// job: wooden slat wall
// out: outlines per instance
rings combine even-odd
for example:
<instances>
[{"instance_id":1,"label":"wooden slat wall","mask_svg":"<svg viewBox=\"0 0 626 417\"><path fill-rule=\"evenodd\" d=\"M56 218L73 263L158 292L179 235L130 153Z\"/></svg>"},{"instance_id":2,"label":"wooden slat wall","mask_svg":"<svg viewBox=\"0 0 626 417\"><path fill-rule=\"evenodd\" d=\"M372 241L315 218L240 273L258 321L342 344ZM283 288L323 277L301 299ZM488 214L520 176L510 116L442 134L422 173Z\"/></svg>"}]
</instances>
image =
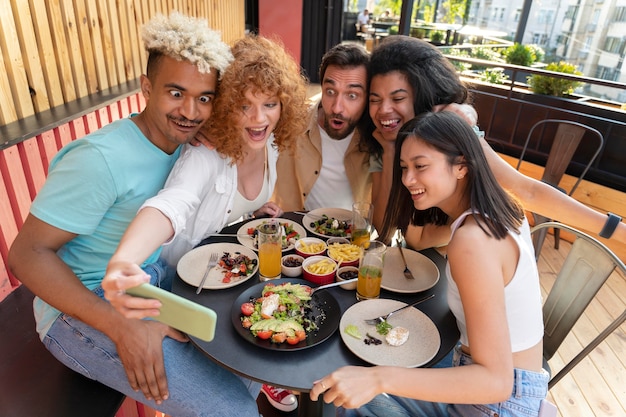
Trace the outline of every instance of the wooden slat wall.
<instances>
[{"instance_id":1,"label":"wooden slat wall","mask_svg":"<svg viewBox=\"0 0 626 417\"><path fill-rule=\"evenodd\" d=\"M4 0L0 2L0 125L7 124L137 78L144 71L147 59L140 36L140 27L158 13L167 15L175 10L188 15L206 18L211 27L221 32L224 40L229 43L243 36L245 25L244 0L163 0L152 2L136 0ZM62 146L102 126L143 108L142 97L135 95L71 121L0 152L0 301L19 283L7 272L6 259L9 247L28 213L30 205L45 178L50 160Z\"/></svg>"},{"instance_id":2,"label":"wooden slat wall","mask_svg":"<svg viewBox=\"0 0 626 417\"><path fill-rule=\"evenodd\" d=\"M212 28L221 31L224 41L229 43L243 36L245 27L244 0L162 0L158 1L128 0L4 0L0 2L0 125L7 124L48 109L135 79L144 72L147 59L140 36L140 27L157 14L169 14L173 9L189 15L206 18Z\"/></svg>"}]
</instances>

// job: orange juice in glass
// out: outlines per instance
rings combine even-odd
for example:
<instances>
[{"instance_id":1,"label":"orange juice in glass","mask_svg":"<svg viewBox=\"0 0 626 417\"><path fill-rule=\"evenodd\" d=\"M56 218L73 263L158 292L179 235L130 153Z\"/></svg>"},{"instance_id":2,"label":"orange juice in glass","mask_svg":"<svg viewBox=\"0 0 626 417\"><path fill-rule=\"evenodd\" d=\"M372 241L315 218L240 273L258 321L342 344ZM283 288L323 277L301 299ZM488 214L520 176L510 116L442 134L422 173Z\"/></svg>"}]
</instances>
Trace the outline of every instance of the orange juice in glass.
<instances>
[{"instance_id":1,"label":"orange juice in glass","mask_svg":"<svg viewBox=\"0 0 626 417\"><path fill-rule=\"evenodd\" d=\"M366 229L352 229L351 232L351 240L354 245L367 247L367 245L366 245L370 240L370 231Z\"/></svg>"},{"instance_id":2,"label":"orange juice in glass","mask_svg":"<svg viewBox=\"0 0 626 417\"><path fill-rule=\"evenodd\" d=\"M386 245L378 241L370 241L368 246L363 245L360 258L356 296L358 301L362 300L378 298L380 294L384 263L384 256L386 249Z\"/></svg>"},{"instance_id":3,"label":"orange juice in glass","mask_svg":"<svg viewBox=\"0 0 626 417\"><path fill-rule=\"evenodd\" d=\"M351 238L352 243L358 246L362 246L366 247L369 243L370 239L372 224L373 210L373 206L371 203L363 202L355 202L352 207Z\"/></svg>"},{"instance_id":4,"label":"orange juice in glass","mask_svg":"<svg viewBox=\"0 0 626 417\"><path fill-rule=\"evenodd\" d=\"M263 281L279 278L281 273L282 239L280 226L276 223L261 224L258 228L258 244L259 270L260 280Z\"/></svg>"}]
</instances>

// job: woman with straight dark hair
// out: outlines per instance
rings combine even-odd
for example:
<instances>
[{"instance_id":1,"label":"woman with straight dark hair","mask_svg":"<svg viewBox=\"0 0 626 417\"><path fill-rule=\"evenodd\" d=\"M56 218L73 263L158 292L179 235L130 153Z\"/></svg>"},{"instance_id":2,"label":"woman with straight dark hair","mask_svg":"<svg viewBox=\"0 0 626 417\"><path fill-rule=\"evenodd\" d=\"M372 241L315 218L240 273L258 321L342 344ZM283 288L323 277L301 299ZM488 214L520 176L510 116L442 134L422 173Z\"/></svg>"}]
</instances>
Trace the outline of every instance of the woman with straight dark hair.
<instances>
[{"instance_id":1,"label":"woman with straight dark hair","mask_svg":"<svg viewBox=\"0 0 626 417\"><path fill-rule=\"evenodd\" d=\"M446 271L449 304L460 330L460 344L455 348L452 368L408 368L385 366L340 368L315 383L310 395L315 401L322 392L324 400L339 406L338 416L386 416L526 417L536 416L547 393L549 376L542 368L543 326L541 292L528 223L521 205L498 184L472 128L460 117L451 112L425 113L406 123L398 134L389 207L384 220L383 235L396 228L405 229L411 219L423 217L427 222L437 215L452 222Z\"/></svg>"}]
</instances>

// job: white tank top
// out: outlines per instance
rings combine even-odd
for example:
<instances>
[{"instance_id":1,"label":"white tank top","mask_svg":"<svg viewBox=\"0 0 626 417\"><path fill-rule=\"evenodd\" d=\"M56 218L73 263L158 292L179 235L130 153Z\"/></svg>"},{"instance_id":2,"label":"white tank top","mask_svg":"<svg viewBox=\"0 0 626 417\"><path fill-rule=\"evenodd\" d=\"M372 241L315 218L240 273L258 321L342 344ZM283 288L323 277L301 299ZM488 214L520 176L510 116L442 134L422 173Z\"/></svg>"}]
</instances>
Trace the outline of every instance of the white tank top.
<instances>
[{"instance_id":1,"label":"white tank top","mask_svg":"<svg viewBox=\"0 0 626 417\"><path fill-rule=\"evenodd\" d=\"M528 223L525 218L518 234L512 230L507 233L512 236L519 248L520 254L515 273L511 281L505 286L505 302L512 352L523 351L537 344L543 337L544 330L543 325L542 300L537 267ZM465 317L457 285L451 275L449 262L446 266L446 276L448 283L447 297L449 306L456 319L460 334L460 342L469 347ZM471 212L467 210L451 225L451 232L453 236L458 227Z\"/></svg>"}]
</instances>

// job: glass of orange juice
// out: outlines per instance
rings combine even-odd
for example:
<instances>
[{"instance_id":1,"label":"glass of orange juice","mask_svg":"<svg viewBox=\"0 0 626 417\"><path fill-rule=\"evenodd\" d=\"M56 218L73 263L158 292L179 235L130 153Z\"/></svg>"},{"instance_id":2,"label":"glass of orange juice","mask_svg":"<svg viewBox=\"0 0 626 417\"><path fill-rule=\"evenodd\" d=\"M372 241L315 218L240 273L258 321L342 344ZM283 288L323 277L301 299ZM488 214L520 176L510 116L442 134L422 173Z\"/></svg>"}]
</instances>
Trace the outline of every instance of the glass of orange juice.
<instances>
[{"instance_id":1,"label":"glass of orange juice","mask_svg":"<svg viewBox=\"0 0 626 417\"><path fill-rule=\"evenodd\" d=\"M369 241L367 246L362 244L361 255L359 265L356 296L358 301L369 299L378 298L380 294L384 263L384 255L386 251L386 245L378 241Z\"/></svg>"},{"instance_id":2,"label":"glass of orange juice","mask_svg":"<svg viewBox=\"0 0 626 417\"><path fill-rule=\"evenodd\" d=\"M371 236L373 209L373 204L366 202L355 202L352 207L351 239L353 244L360 246L366 246L370 240Z\"/></svg>"},{"instance_id":3,"label":"glass of orange juice","mask_svg":"<svg viewBox=\"0 0 626 417\"><path fill-rule=\"evenodd\" d=\"M258 244L259 270L260 280L265 281L281 277L282 238L281 233L281 228L277 222L271 222L262 224L258 228Z\"/></svg>"}]
</instances>

